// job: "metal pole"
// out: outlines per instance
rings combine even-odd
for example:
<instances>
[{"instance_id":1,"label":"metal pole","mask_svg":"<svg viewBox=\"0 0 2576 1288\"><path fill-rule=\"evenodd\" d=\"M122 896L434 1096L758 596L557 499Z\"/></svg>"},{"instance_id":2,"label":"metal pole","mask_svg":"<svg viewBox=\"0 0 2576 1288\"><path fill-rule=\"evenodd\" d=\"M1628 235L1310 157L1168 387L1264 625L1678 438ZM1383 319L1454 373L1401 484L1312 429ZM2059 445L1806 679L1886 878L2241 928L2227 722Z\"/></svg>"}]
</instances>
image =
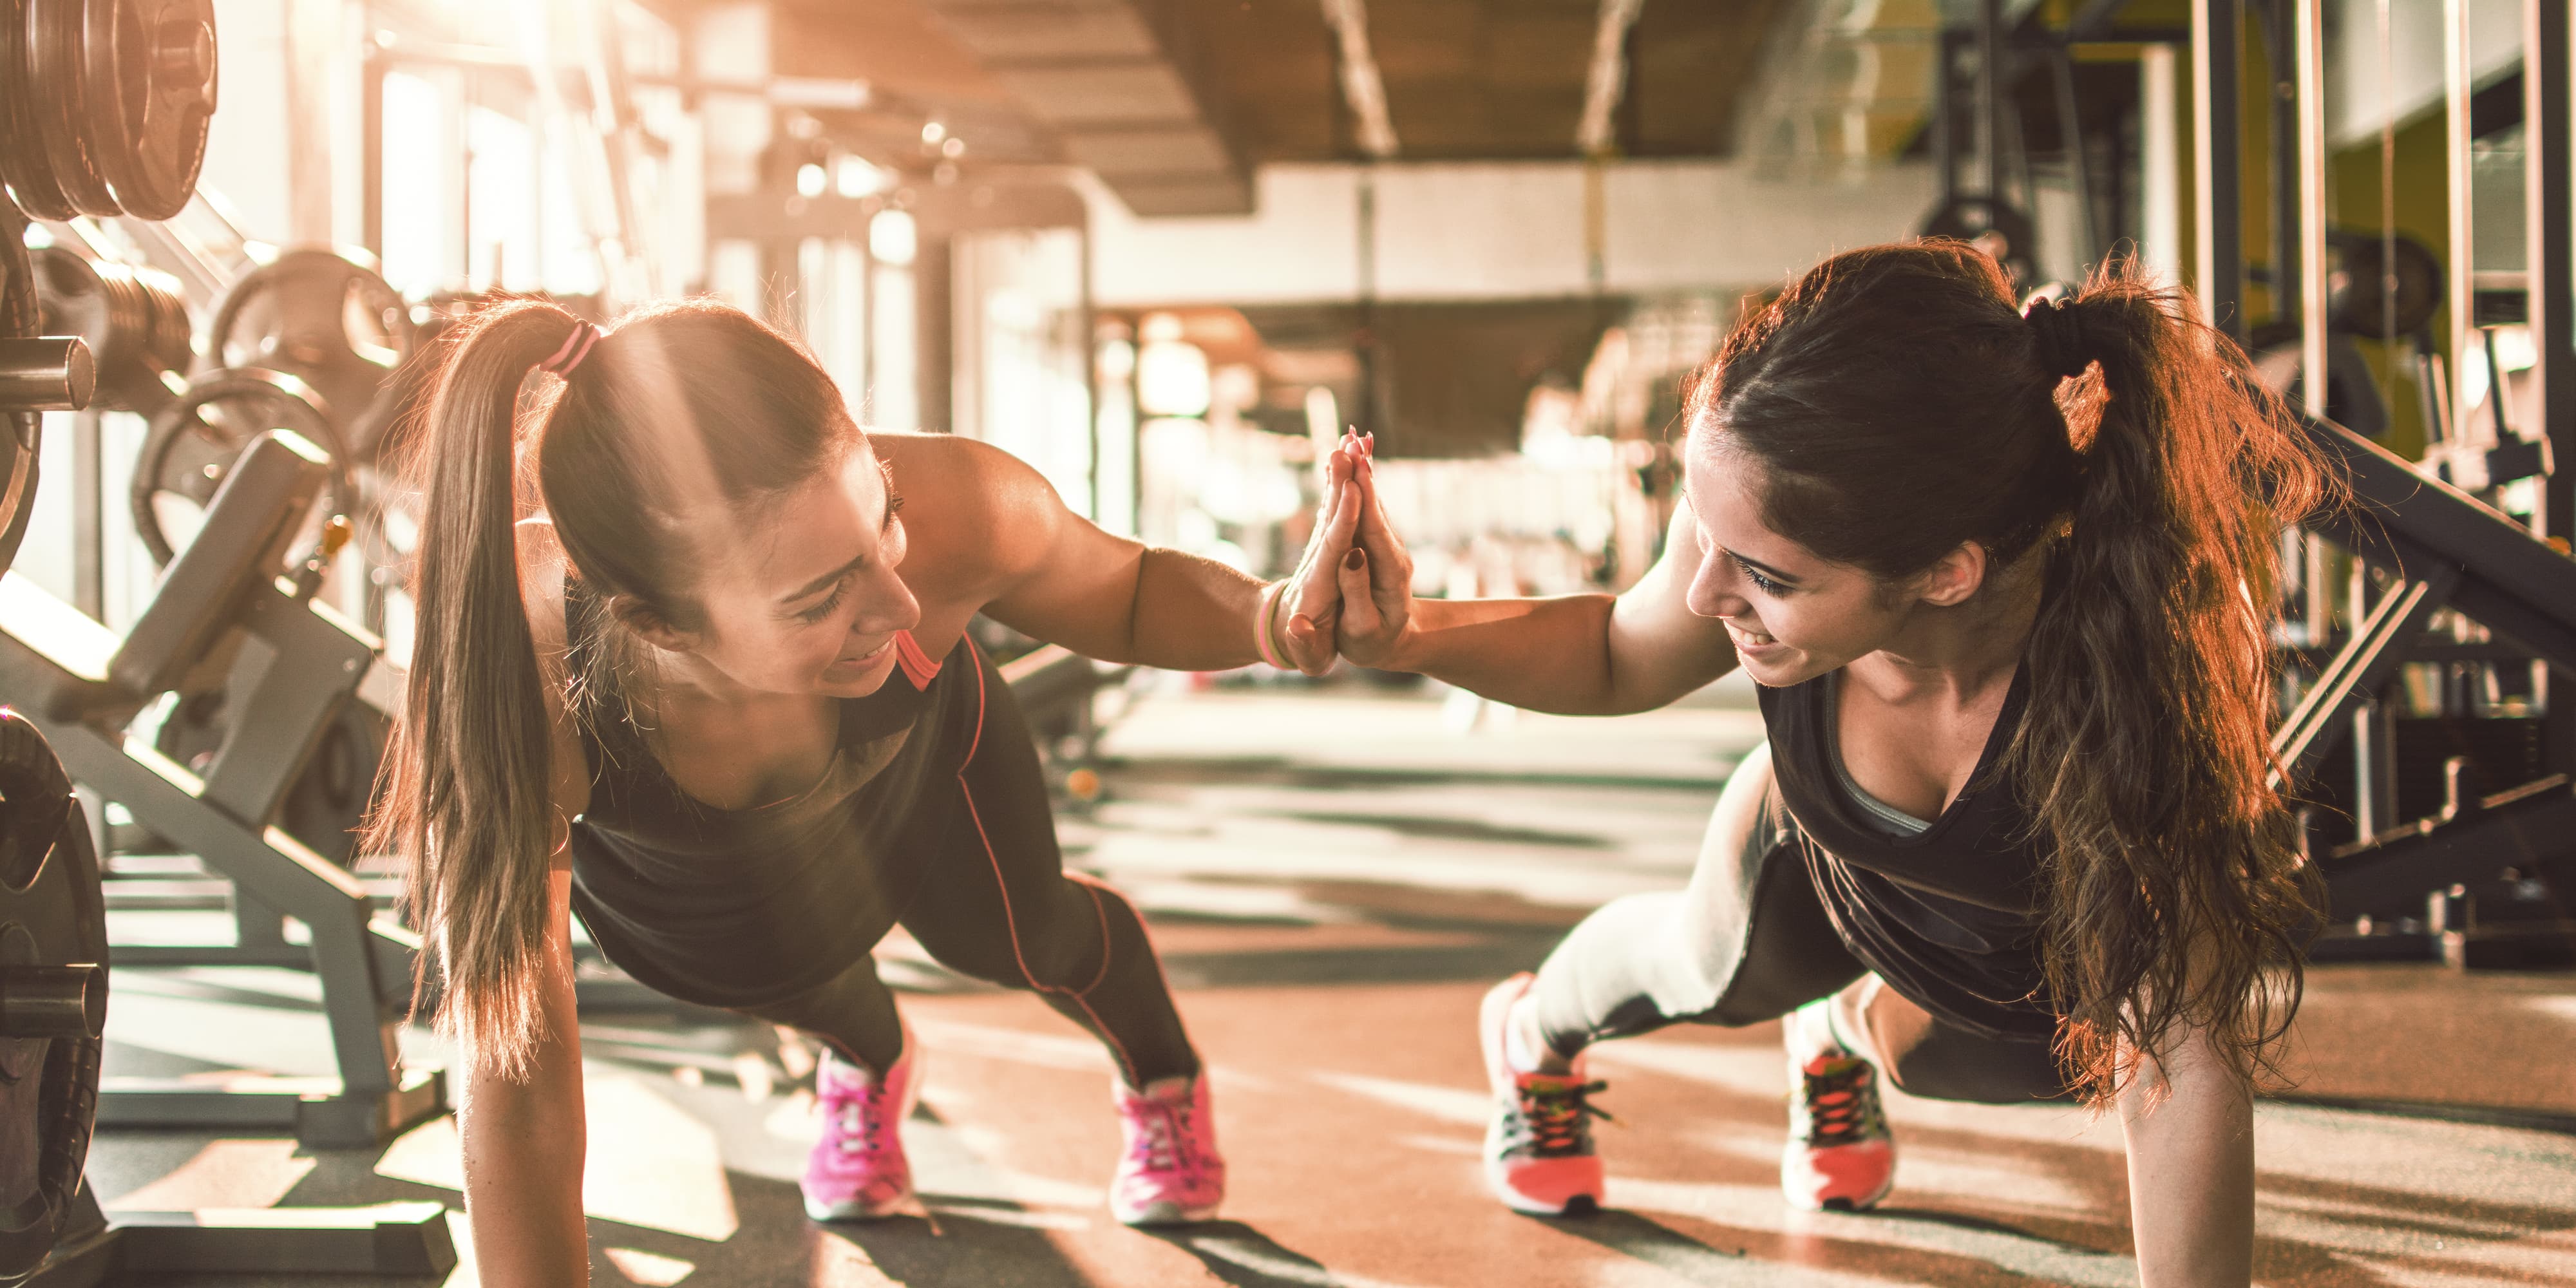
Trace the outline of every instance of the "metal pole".
<instances>
[{"instance_id":1,"label":"metal pole","mask_svg":"<svg viewBox=\"0 0 2576 1288\"><path fill-rule=\"evenodd\" d=\"M2084 243L2075 259L2080 270L2089 268L2091 261L2101 253L2104 243L2090 166L2089 149L2082 129L2072 70L2072 51L2062 43L2050 55L2055 84L2061 145L2081 215L2078 227Z\"/></svg>"},{"instance_id":2,"label":"metal pole","mask_svg":"<svg viewBox=\"0 0 2576 1288\"><path fill-rule=\"evenodd\" d=\"M2193 89L2195 99L2197 264L2196 285L2209 325L2240 341L2243 337L2242 183L2239 163L2241 136L2238 81L2241 39L2241 13L2238 0L2194 0L2192 9Z\"/></svg>"},{"instance_id":3,"label":"metal pole","mask_svg":"<svg viewBox=\"0 0 2576 1288\"><path fill-rule=\"evenodd\" d=\"M2313 417L2326 417L2328 400L2327 317L2329 290L2327 268L2326 141L2323 85L2322 0L2279 0L2293 8L2297 144L2296 149L2298 216L2294 241L2298 270L2304 410Z\"/></svg>"},{"instance_id":4,"label":"metal pole","mask_svg":"<svg viewBox=\"0 0 2576 1288\"><path fill-rule=\"evenodd\" d=\"M1979 23L1976 34L1979 68L1976 124L1980 171L1980 196L1999 201L2003 187L2001 147L2001 120L2003 109L2002 0L1980 0Z\"/></svg>"},{"instance_id":5,"label":"metal pole","mask_svg":"<svg viewBox=\"0 0 2576 1288\"><path fill-rule=\"evenodd\" d=\"M2470 336L2474 319L2474 253L2471 150L2471 80L2468 0L2445 0L2444 29L2448 219L2449 350L2452 402L2447 422L2465 436L2467 430L2465 370L2474 357Z\"/></svg>"},{"instance_id":6,"label":"metal pole","mask_svg":"<svg viewBox=\"0 0 2576 1288\"><path fill-rule=\"evenodd\" d=\"M2307 0L2264 0L2260 8L2269 70L2272 240L2270 294L2274 318L2295 323L2304 318L2306 262L2302 241L2307 234L2305 130L2306 120Z\"/></svg>"},{"instance_id":7,"label":"metal pole","mask_svg":"<svg viewBox=\"0 0 2576 1288\"><path fill-rule=\"evenodd\" d=\"M2571 211L2571 68L2571 25L2568 0L2525 0L2524 79L2528 317L2536 359L2531 371L2533 420L2523 431L2541 433L2550 465L2533 525L2542 535L2562 539L2576 536L2576 274L2571 274L2571 241L2576 241L2576 211ZM2576 685L2560 685L2571 677L2536 668L2545 706L2543 764L2556 771L2576 770ZM2557 700L2559 687L2570 687L2569 700Z\"/></svg>"}]
</instances>

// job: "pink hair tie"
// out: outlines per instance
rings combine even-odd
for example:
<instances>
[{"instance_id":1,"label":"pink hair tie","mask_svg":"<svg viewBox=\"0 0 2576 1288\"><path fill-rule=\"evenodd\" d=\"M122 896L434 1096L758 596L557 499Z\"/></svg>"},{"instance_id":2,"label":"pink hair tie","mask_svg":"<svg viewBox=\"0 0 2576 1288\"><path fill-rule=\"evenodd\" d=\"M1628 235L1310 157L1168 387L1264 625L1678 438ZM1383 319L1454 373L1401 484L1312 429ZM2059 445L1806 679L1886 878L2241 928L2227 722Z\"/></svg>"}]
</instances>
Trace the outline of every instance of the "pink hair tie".
<instances>
[{"instance_id":1,"label":"pink hair tie","mask_svg":"<svg viewBox=\"0 0 2576 1288\"><path fill-rule=\"evenodd\" d=\"M586 321L577 321L574 329L554 355L539 365L538 369L566 379L582 361L602 335L599 329Z\"/></svg>"}]
</instances>

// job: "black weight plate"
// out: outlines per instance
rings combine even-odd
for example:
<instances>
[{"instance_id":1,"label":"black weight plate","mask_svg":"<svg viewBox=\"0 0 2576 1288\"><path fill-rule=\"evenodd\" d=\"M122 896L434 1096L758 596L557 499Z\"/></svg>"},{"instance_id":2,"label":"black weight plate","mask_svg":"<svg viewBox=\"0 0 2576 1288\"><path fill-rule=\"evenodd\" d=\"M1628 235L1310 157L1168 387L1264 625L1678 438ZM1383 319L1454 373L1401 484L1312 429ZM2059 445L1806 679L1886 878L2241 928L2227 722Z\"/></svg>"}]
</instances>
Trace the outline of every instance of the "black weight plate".
<instances>
[{"instance_id":1,"label":"black weight plate","mask_svg":"<svg viewBox=\"0 0 2576 1288\"><path fill-rule=\"evenodd\" d=\"M27 0L0 0L0 172L19 206L39 218L64 221L78 215L55 178L37 126L36 84L32 78L26 44L28 25Z\"/></svg>"},{"instance_id":2,"label":"black weight plate","mask_svg":"<svg viewBox=\"0 0 2576 1288\"><path fill-rule=\"evenodd\" d=\"M85 76L86 8L89 0L27 0L26 33L30 89L36 109L36 131L57 183L72 206L82 214L105 217L124 213L109 185L93 148L89 122L92 95Z\"/></svg>"},{"instance_id":3,"label":"black weight plate","mask_svg":"<svg viewBox=\"0 0 2576 1288\"><path fill-rule=\"evenodd\" d=\"M291 375L253 368L227 368L206 372L191 380L186 391L155 416L135 468L129 499L137 533L158 565L166 565L176 553L161 524L154 498L173 493L202 503L209 500L233 460L257 435L275 427L301 434L330 457L331 469L325 513L338 513L354 505L357 494L351 465L337 428L319 394Z\"/></svg>"},{"instance_id":4,"label":"black weight plate","mask_svg":"<svg viewBox=\"0 0 2576 1288\"><path fill-rule=\"evenodd\" d=\"M100 875L85 817L72 799L69 780L40 733L16 713L0 709L0 965L105 965L107 948ZM43 1260L80 1185L95 1112L101 1040L94 1036L36 1038L0 1036L0 1282L13 1282Z\"/></svg>"},{"instance_id":5,"label":"black weight plate","mask_svg":"<svg viewBox=\"0 0 2576 1288\"><path fill-rule=\"evenodd\" d=\"M218 98L213 0L87 0L86 84L90 90L90 138L115 195L128 213L148 221L178 216L192 194L203 163L209 123Z\"/></svg>"},{"instance_id":6,"label":"black weight plate","mask_svg":"<svg viewBox=\"0 0 2576 1288\"><path fill-rule=\"evenodd\" d=\"M2445 275L2440 261L2431 250L2412 237L2401 235L2394 239L2394 273L2387 269L2389 245L2378 234L2338 232L2331 241L2341 261L2337 269L2342 288L2333 292L2328 313L2331 330L2387 340L2420 332L2445 303ZM2393 320L2387 305L2388 278L2395 278ZM2383 335L2393 321L2394 329Z\"/></svg>"},{"instance_id":7,"label":"black weight plate","mask_svg":"<svg viewBox=\"0 0 2576 1288\"><path fill-rule=\"evenodd\" d=\"M335 250L309 247L289 250L235 280L218 302L209 327L205 361L212 366L261 367L295 375L318 390L362 460L376 459L369 450L383 429L372 413L395 373L418 348L418 328L407 302L369 263ZM362 314L372 323L366 336L352 333L352 314Z\"/></svg>"},{"instance_id":8,"label":"black weight plate","mask_svg":"<svg viewBox=\"0 0 2576 1288\"><path fill-rule=\"evenodd\" d=\"M0 485L0 571L9 567L22 542L32 513L40 456L41 416L33 411L0 412ZM31 262L24 242L26 220L16 209L0 201L0 337L21 338L39 334L41 318ZM0 97L5 97L10 87L0 85Z\"/></svg>"}]
</instances>

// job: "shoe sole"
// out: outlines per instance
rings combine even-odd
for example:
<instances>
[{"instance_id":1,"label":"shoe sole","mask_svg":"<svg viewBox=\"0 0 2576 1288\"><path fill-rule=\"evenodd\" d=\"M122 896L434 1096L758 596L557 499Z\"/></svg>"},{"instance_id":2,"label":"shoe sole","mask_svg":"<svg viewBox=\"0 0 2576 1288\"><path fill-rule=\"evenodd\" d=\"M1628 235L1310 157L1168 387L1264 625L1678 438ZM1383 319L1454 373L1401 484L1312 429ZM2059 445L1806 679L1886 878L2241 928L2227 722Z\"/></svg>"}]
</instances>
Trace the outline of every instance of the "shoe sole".
<instances>
[{"instance_id":1,"label":"shoe sole","mask_svg":"<svg viewBox=\"0 0 2576 1288\"><path fill-rule=\"evenodd\" d=\"M1113 1210L1113 1215L1119 1223L1133 1227L1146 1227L1202 1223L1215 1219L1219 1209L1217 1205L1193 1208L1169 1202L1159 1202L1133 1212Z\"/></svg>"},{"instance_id":2,"label":"shoe sole","mask_svg":"<svg viewBox=\"0 0 2576 1288\"><path fill-rule=\"evenodd\" d=\"M1856 1214L1874 1208L1893 1191L1894 1169L1892 1165L1888 1178L1873 1192L1859 1199L1839 1196L1820 1200L1805 1199L1789 1192L1787 1185L1783 1184L1784 1201L1790 1206L1801 1210L1849 1213Z\"/></svg>"},{"instance_id":3,"label":"shoe sole","mask_svg":"<svg viewBox=\"0 0 2576 1288\"><path fill-rule=\"evenodd\" d=\"M1584 1216L1599 1211L1600 1201L1592 1195L1578 1195L1558 1203L1535 1199L1516 1190L1506 1181L1499 1158L1500 1144L1493 1137L1497 1125L1489 1120L1484 1147L1484 1171L1488 1186L1508 1209L1528 1216ZM1488 1075L1489 1088L1498 1099L1505 1094L1500 1081L1508 1072L1501 1045L1509 1007L1528 992L1535 980L1516 976L1504 984L1521 981L1521 988L1505 996L1501 985L1489 991L1480 1006L1479 1041Z\"/></svg>"},{"instance_id":4,"label":"shoe sole","mask_svg":"<svg viewBox=\"0 0 2576 1288\"><path fill-rule=\"evenodd\" d=\"M881 1203L871 1204L850 1200L828 1203L819 1202L808 1196L804 1197L804 1209L810 1220L823 1223L877 1221L901 1215L917 1201L917 1190L908 1183L898 1195ZM908 1121L919 1101L925 1066L924 1053L907 1029L907 1041L912 1044L910 1077L896 1119L897 1143L900 1148L902 1124ZM907 1173L910 1164L906 1153Z\"/></svg>"}]
</instances>

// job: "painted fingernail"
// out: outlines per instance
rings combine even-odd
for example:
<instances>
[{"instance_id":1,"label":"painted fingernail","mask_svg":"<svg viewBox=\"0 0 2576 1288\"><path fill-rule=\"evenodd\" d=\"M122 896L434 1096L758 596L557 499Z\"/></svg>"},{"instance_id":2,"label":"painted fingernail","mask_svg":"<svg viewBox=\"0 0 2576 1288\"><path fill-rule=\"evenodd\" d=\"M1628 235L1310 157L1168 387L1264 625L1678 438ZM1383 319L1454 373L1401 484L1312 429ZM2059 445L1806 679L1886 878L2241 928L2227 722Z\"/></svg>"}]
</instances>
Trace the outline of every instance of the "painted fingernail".
<instances>
[{"instance_id":1,"label":"painted fingernail","mask_svg":"<svg viewBox=\"0 0 2576 1288\"><path fill-rule=\"evenodd\" d=\"M1353 548L1343 562L1345 568L1355 571L1365 567L1365 554L1360 548Z\"/></svg>"}]
</instances>

